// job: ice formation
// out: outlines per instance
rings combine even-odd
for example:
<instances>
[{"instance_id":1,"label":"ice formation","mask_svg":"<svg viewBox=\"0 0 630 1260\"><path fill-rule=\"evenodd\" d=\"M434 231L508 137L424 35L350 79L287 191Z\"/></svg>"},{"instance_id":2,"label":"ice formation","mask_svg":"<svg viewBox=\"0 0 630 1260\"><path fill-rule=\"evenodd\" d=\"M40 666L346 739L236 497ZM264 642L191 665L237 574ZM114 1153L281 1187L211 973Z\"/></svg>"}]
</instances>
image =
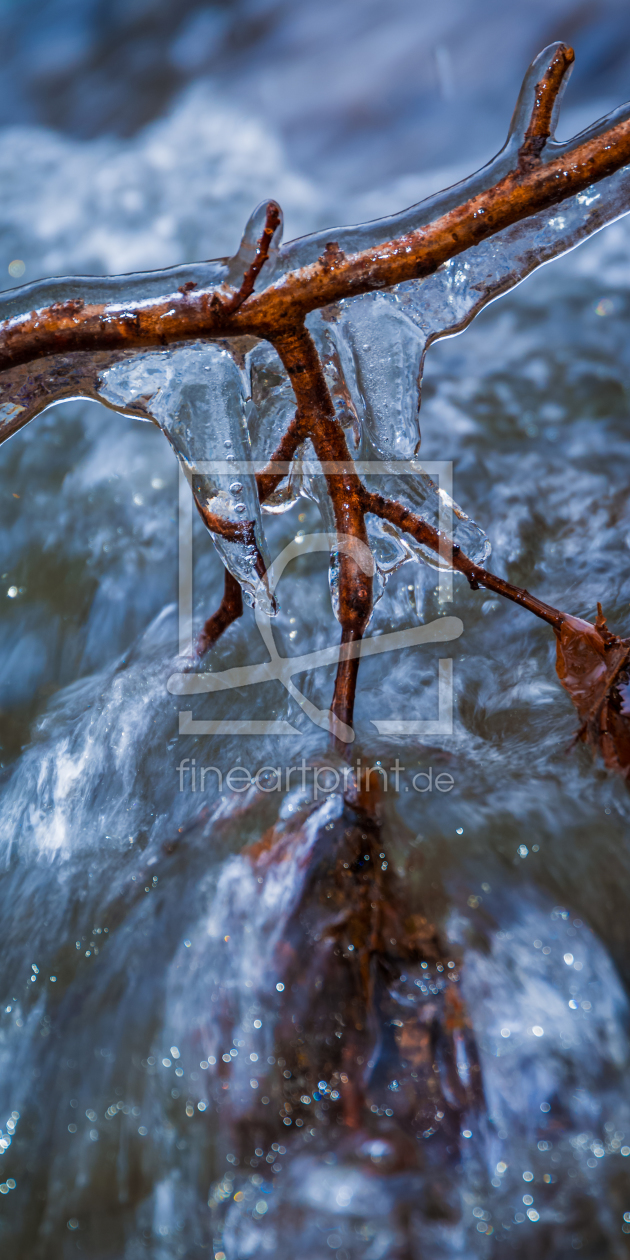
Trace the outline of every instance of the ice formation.
<instances>
[{"instance_id":1,"label":"ice formation","mask_svg":"<svg viewBox=\"0 0 630 1260\"><path fill-rule=\"evenodd\" d=\"M537 267L561 255L628 211L630 204L630 168L624 167L598 184L504 230L446 262L431 276L342 301L311 313L307 322L319 351L349 448L368 484L404 504L451 537L474 562L483 563L491 552L487 535L422 469L418 418L424 355L432 341L461 332L484 306L519 283ZM280 358L268 343L241 337L210 343L182 343L161 350L115 353L105 365L93 364L91 388L77 387L116 409L151 420L163 430L188 474L197 503L228 522L246 521L253 530L249 543L234 543L213 532L213 539L226 566L242 586L246 602L274 612L264 581L255 568L256 549L266 562L268 552L253 474L272 454L294 413L294 395ZM257 280L256 291L281 282L283 276L318 259L331 238L347 254L418 229L496 182L513 169L531 116L536 82L549 61L548 49L533 64L525 80L506 144L494 160L468 179L398 215L359 226L317 232L280 247L281 226L275 233L270 254ZM167 295L186 285L210 291L225 283L237 289L252 259L265 216L265 202L251 216L235 256L163 271L110 278L85 277L37 282L6 294L0 303L0 318L18 320L27 312L66 299L128 304ZM56 399L73 392L68 373L58 369L53 379L34 381L28 368L13 371L1 381L0 433L14 430ZM335 607L337 560L334 545L334 518L325 479L319 471L309 442L299 452L296 466L262 507L262 513L286 511L300 494L316 500L331 537L331 590ZM390 573L408 558L443 564L430 550L399 534L395 527L371 517L368 532L380 580L374 591L378 598ZM562 144L550 139L542 153L543 164L575 148L576 139ZM626 106L582 133L582 142L627 116ZM234 459L237 471L233 477L227 464Z\"/></svg>"}]
</instances>

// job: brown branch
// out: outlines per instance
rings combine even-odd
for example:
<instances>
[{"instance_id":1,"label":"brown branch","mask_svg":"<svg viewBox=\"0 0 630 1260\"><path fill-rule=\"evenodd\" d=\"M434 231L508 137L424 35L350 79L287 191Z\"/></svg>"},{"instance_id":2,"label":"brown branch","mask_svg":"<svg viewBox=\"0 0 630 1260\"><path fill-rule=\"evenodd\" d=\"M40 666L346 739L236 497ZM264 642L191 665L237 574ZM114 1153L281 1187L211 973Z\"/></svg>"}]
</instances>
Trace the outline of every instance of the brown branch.
<instances>
[{"instance_id":1,"label":"brown branch","mask_svg":"<svg viewBox=\"0 0 630 1260\"><path fill-rule=\"evenodd\" d=\"M316 452L322 460L348 461L349 471L344 481L334 476L327 478L338 532L349 533L366 542L363 512L369 509L365 498L361 509L358 498L365 494L352 469L345 439L335 420L334 409L314 346L304 327L275 342L302 405L266 467L256 478L260 501L267 499L286 474L273 471L273 463L289 463L301 442L312 432ZM553 108L559 89L575 55L563 45L557 51L544 78L536 85L533 113L518 158L520 172L531 170L538 161L549 136ZM339 590L342 645L361 638L371 610L371 595L364 575L353 560L342 554ZM268 256L271 239L281 219L277 203L270 202L255 258L244 277L240 288L228 302L222 301L222 318L234 314L253 292L255 281ZM473 587L483 584L549 618L545 606L527 593L479 569L456 548L452 549L455 566L465 573ZM332 711L347 724L351 725L359 662L358 658L339 662ZM398 525L437 550L444 549L444 539L399 505L386 502L381 496L372 496L372 510L379 501L379 514L398 518ZM242 610L233 613L235 593L227 587L230 574L226 571L226 593L219 610L206 624L198 642L206 650ZM225 538L256 543L252 523L229 524L199 507L207 527ZM319 265L334 272L342 270L346 260L337 243L327 243Z\"/></svg>"},{"instance_id":2,"label":"brown branch","mask_svg":"<svg viewBox=\"0 0 630 1260\"><path fill-rule=\"evenodd\" d=\"M538 163L551 133L553 110L560 89L574 61L574 51L565 45L560 45L542 80L536 84L533 110L523 143L518 152L519 171L526 172Z\"/></svg>"},{"instance_id":3,"label":"brown branch","mask_svg":"<svg viewBox=\"0 0 630 1260\"><path fill-rule=\"evenodd\" d=\"M342 464L344 472L326 474L328 489L333 506L337 533L353 536L367 544L364 515L370 513L388 521L451 562L454 569L466 575L472 589L483 587L522 606L559 632L568 615L541 601L524 589L516 586L478 566L442 533L400 503L366 489L355 472L343 432L335 416L334 407L314 344L306 329L299 327L291 337L277 338L274 344L290 376L300 409L272 458L277 461L286 460L309 430L317 457L324 463ZM350 555L339 554L339 618L342 629L341 644L362 639L372 608L372 581ZM331 712L349 727L352 723L360 658L339 661ZM198 506L208 528L239 541L245 529L253 530L253 523L227 523ZM261 501L286 474L271 472L269 465L257 478ZM206 645L211 646L234 617L224 622L217 621L216 635ZM223 603L202 633L221 616Z\"/></svg>"},{"instance_id":4,"label":"brown branch","mask_svg":"<svg viewBox=\"0 0 630 1260\"><path fill-rule=\"evenodd\" d=\"M551 132L555 102L573 60L573 51L560 44L535 88L533 108L514 171L428 224L347 256L337 241L328 242L315 262L285 274L258 294L253 289L267 258L281 215L275 202L268 203L264 228L239 289L226 295L223 285L200 289L190 280L173 294L140 303L88 303L74 298L0 323L0 372L48 355L100 354L194 339L252 335L268 339L275 347L290 378L297 402L297 413L269 463L257 477L258 497L264 502L286 474L273 466L289 464L300 444L309 436L325 473L338 536L349 537L369 553L365 513L377 514L432 549L466 576L472 588L482 586L519 604L550 624L560 638L575 620L471 562L448 538L401 504L369 491L359 482L314 344L303 319L311 311L348 298L430 275L443 263L515 223L557 204L609 175L630 161L630 119L623 119L544 164L541 160ZM372 581L355 554L340 542L338 595L342 646L360 642L372 610ZM227 571L222 604L205 625L196 646L202 654L244 610L238 581ZM234 522L209 512L195 495L197 506L210 532L226 540L255 548L257 573L264 580L264 564L257 542L254 521ZM339 662L331 712L348 728L352 723L359 656Z\"/></svg>"},{"instance_id":5,"label":"brown branch","mask_svg":"<svg viewBox=\"0 0 630 1260\"><path fill-rule=\"evenodd\" d=\"M484 587L520 605L549 624L558 632L568 615L537 599L528 592L486 571L464 555L456 544L451 545L445 536L399 502L386 499L381 495L362 488L362 501L365 512L371 513L389 521L424 545L439 553L445 551L445 541L452 552L452 566L466 576L472 588Z\"/></svg>"},{"instance_id":6,"label":"brown branch","mask_svg":"<svg viewBox=\"0 0 630 1260\"><path fill-rule=\"evenodd\" d=\"M449 559L454 569L465 575L472 589L485 588L519 605L547 623L558 633L569 616L518 587L478 566L442 533L398 502L366 489L352 470L353 465L343 433L334 416L334 408L315 348L304 328L290 340L275 344L302 402L299 433L305 435L309 418L316 453L323 462L342 462L346 470L341 474L327 474L327 484L334 509L337 531L367 542L364 515L369 513L387 520L425 546ZM372 582L352 558L342 554L340 558L339 597L343 644L362 639L372 606ZM360 657L338 663L332 712L349 727L352 723ZM207 622L198 641L197 650L201 656L242 611L242 600L238 613L225 615L229 574L226 570L226 593L219 609ZM296 438L298 419L297 415L272 458L278 461L290 458L283 444L298 446L301 437ZM284 475L265 471L257 477L261 502ZM240 527L215 517L199 508L203 518L212 530L219 521L224 536L233 537L226 527L235 531Z\"/></svg>"},{"instance_id":7,"label":"brown branch","mask_svg":"<svg viewBox=\"0 0 630 1260\"><path fill-rule=\"evenodd\" d=\"M430 275L443 263L516 222L547 209L602 179L630 161L630 119L552 162L533 166L524 175L517 168L489 190L481 193L422 228L391 241L343 258L343 262L327 263L322 259L284 277L280 283L249 299L234 320L235 330L266 337L297 316L349 297Z\"/></svg>"},{"instance_id":8,"label":"brown branch","mask_svg":"<svg viewBox=\"0 0 630 1260\"><path fill-rule=\"evenodd\" d=\"M242 615L243 608L241 588L226 567L225 574L225 590L222 602L218 609L206 622L195 645L195 652L200 658L216 642L223 632L234 620ZM292 459L298 446L308 436L308 420L297 413L265 469L256 476L258 494L261 502L268 498L286 474L274 471L273 464L277 462L287 463ZM243 541L256 547L256 573L264 579L264 564L257 546L253 522L228 522L204 509L195 498L199 512L208 529L232 541Z\"/></svg>"},{"instance_id":9,"label":"brown branch","mask_svg":"<svg viewBox=\"0 0 630 1260\"><path fill-rule=\"evenodd\" d=\"M209 532L214 533L230 542L242 543L254 549L254 562L252 569L264 583L266 576L266 567L258 545L254 521L233 522L212 513L200 503L195 495L195 504Z\"/></svg>"},{"instance_id":10,"label":"brown branch","mask_svg":"<svg viewBox=\"0 0 630 1260\"><path fill-rule=\"evenodd\" d=\"M325 463L341 463L346 471L326 475L327 486L333 508L337 534L354 537L367 547L368 543L361 493L362 487L357 475L350 471L353 466L342 429L336 418L334 407L315 345L305 327L297 325L292 332L273 339L273 343L289 375L298 403L299 414L309 421L311 439L318 459ZM354 557L344 552L339 555L339 619L342 629L342 644L360 641L372 611L372 579L360 566ZM331 711L344 724L351 727L359 662L359 658L339 661Z\"/></svg>"},{"instance_id":11,"label":"brown branch","mask_svg":"<svg viewBox=\"0 0 630 1260\"><path fill-rule=\"evenodd\" d=\"M274 470L274 463L289 463L293 458L297 449L309 435L310 417L297 411L287 430L265 468L255 476L259 497L261 503L268 499L278 485L287 474L284 470L280 472Z\"/></svg>"},{"instance_id":12,"label":"brown branch","mask_svg":"<svg viewBox=\"0 0 630 1260\"><path fill-rule=\"evenodd\" d=\"M281 211L276 202L270 201L267 208L265 224L262 234L258 241L255 258L245 274L239 290L228 301L223 303L223 312L226 316L234 313L253 292L255 282L264 264L268 259L271 242L273 235L281 221Z\"/></svg>"},{"instance_id":13,"label":"brown branch","mask_svg":"<svg viewBox=\"0 0 630 1260\"><path fill-rule=\"evenodd\" d=\"M195 496L196 506L208 530L231 542L238 542L252 546L257 546L254 521L242 521L234 522L213 513L203 506Z\"/></svg>"},{"instance_id":14,"label":"brown branch","mask_svg":"<svg viewBox=\"0 0 630 1260\"><path fill-rule=\"evenodd\" d=\"M210 647L214 645L225 629L243 614L243 603L240 585L226 568L223 600L217 610L206 622L197 639L195 646L195 653L200 659Z\"/></svg>"},{"instance_id":15,"label":"brown branch","mask_svg":"<svg viewBox=\"0 0 630 1260\"><path fill-rule=\"evenodd\" d=\"M287 274L260 293L250 293L230 314L219 289L197 289L141 303L87 304L79 300L68 301L4 321L0 326L0 370L49 354L87 350L108 350L167 344L197 338L249 334L271 339L295 326L295 319L333 302L431 274L445 261L526 217L545 210L606 177L630 161L630 119L624 119L545 164L536 159L536 146L545 140L554 97L571 52L558 53L546 78L541 82L522 153L523 162L491 188L481 192L427 225L390 241L349 255L328 246L316 262Z\"/></svg>"}]
</instances>

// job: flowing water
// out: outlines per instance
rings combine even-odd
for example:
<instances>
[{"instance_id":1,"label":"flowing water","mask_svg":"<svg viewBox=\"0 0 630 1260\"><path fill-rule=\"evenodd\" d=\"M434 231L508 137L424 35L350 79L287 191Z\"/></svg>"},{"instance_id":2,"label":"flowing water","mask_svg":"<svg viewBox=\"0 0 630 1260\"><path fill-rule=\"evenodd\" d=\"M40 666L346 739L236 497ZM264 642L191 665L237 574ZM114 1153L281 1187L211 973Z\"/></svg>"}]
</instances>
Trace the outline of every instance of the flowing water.
<instances>
[{"instance_id":1,"label":"flowing water","mask_svg":"<svg viewBox=\"0 0 630 1260\"><path fill-rule=\"evenodd\" d=\"M0 970L0 1226L3 1254L12 1257L168 1258L398 1260L483 1256L623 1258L630 1248L629 870L627 789L573 745L575 713L555 677L553 636L545 625L454 578L452 596L432 568L406 562L391 575L369 628L378 637L445 615L464 622L460 638L367 657L361 664L352 764L381 765L380 823L330 789L344 772L323 734L277 681L184 698L168 692L168 679L179 670L177 467L160 431L91 403L73 402L47 411L0 448L2 841L2 966ZM622 219L485 310L462 336L433 345L426 359L422 416L422 461L454 461L454 496L493 544L490 567L566 611L592 619L599 599L614 631L630 635L630 451L627 418L630 226ZM297 172L268 128L216 88L196 87L169 114L129 140L78 140L20 127L0 135L3 250L28 263L27 277L137 269L233 253L253 204L272 194L284 207L290 235L400 209L399 188L370 195L333 190ZM324 650L337 640L324 554L304 551L282 577L274 635L283 655ZM200 522L194 526L194 612L197 626L219 603L223 569ZM252 613L249 609L209 654L211 673L268 659ZM314 500L298 497L291 509L265 519L271 555L323 526ZM290 724L291 736L196 733L194 723L244 720ZM312 706L328 708L335 667L326 664L296 679ZM437 680L450 658L455 691L452 734L439 733ZM383 723L434 721L433 734L382 734Z\"/></svg>"}]
</instances>

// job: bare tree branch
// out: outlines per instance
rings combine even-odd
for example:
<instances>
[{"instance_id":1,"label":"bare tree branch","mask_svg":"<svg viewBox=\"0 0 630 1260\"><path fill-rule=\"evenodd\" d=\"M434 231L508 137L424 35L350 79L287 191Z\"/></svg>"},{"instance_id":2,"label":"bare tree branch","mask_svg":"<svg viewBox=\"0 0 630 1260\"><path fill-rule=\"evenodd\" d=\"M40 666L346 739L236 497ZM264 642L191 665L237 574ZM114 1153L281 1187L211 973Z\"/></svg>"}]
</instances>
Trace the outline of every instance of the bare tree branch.
<instances>
[{"instance_id":1,"label":"bare tree branch","mask_svg":"<svg viewBox=\"0 0 630 1260\"><path fill-rule=\"evenodd\" d=\"M0 370L47 355L90 350L120 350L173 343L203 337L212 338L248 334L271 339L290 329L309 312L347 298L430 275L444 262L515 223L552 206L598 182L630 162L630 118L624 118L581 142L579 137L552 161L542 161L554 101L572 60L572 50L560 47L538 89L530 122L516 167L489 189L475 195L428 224L382 244L347 255L331 241L316 262L286 274L259 293L243 294L254 282L252 269L237 292L229 295L224 286L200 289L184 285L172 294L139 303L91 304L75 297L0 323ZM265 245L262 237L255 267L264 263Z\"/></svg>"},{"instance_id":2,"label":"bare tree branch","mask_svg":"<svg viewBox=\"0 0 630 1260\"><path fill-rule=\"evenodd\" d=\"M608 764L617 765L608 745L627 748L616 760L630 767L630 726L626 733L625 694L628 646L607 630L602 616L593 628L476 565L453 542L400 503L367 490L358 477L305 316L340 301L429 276L444 263L516 223L547 210L599 182L630 162L630 116L615 116L566 145L550 144L560 93L574 61L573 51L560 43L545 51L535 64L542 76L534 85L527 78L506 150L474 182L475 193L457 203L457 188L433 222L422 222L422 206L399 216L390 224L399 234L366 247L365 229L341 229L335 242L316 237L288 246L274 265L285 271L260 291L255 290L282 218L278 205L270 200L252 263L244 267L253 245L248 233L236 259L202 265L206 286L189 278L173 292L139 300L127 297L137 282L146 294L147 278L118 277L118 300L95 302L76 297L20 312L0 323L0 372L28 398L29 417L46 404L50 373L57 374L57 395L71 394L78 380L79 392L96 397L97 368L141 349L197 339L264 338L273 344L290 379L297 403L296 414L266 467L256 476L259 499L264 503L282 480L299 446L309 437L324 470L338 538L338 608L342 647L360 642L372 612L372 569L361 562L362 554L370 557L365 515L375 514L427 546L467 577L472 588L484 587L520 605L552 626L569 666L559 675L576 703L593 744L595 727ZM266 575L253 521L235 521L212 512L197 498L197 506L208 530L226 541L248 546L261 580ZM351 728L359 658L340 655L332 707L333 734ZM206 623L196 645L201 656L244 610L238 581L227 572L222 605ZM22 403L9 405L0 439L21 426ZM590 659L588 705L582 698L581 653ZM21 366L44 359L47 366L23 379ZM51 291L48 283L24 290L24 300ZM156 273L148 286L153 294L161 277ZM603 675L598 662L603 653L608 663ZM173 273L164 273L164 283L174 283ZM242 275L238 288L227 281Z\"/></svg>"}]
</instances>

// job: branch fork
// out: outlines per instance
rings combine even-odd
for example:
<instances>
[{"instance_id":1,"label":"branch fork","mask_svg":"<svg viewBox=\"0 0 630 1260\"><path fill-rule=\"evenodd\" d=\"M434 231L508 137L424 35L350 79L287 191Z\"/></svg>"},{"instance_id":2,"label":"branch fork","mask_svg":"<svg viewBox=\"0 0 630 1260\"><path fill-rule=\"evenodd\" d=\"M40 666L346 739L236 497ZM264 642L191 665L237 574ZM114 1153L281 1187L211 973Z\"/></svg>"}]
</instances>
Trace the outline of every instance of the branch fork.
<instances>
[{"instance_id":1,"label":"branch fork","mask_svg":"<svg viewBox=\"0 0 630 1260\"><path fill-rule=\"evenodd\" d=\"M94 394L89 363L108 363L135 350L201 339L264 338L273 345L289 377L296 398L296 413L266 467L256 477L260 502L271 496L300 445L309 437L324 471L337 533L367 546L366 515L375 515L430 548L465 575L472 589L484 588L509 599L549 624L558 638L560 679L581 709L568 660L574 661L577 647L613 665L604 670L604 690L582 715L584 730L621 728L626 717L622 692L630 648L607 630L602 616L590 627L476 565L458 546L402 504L366 489L354 467L315 344L304 322L309 313L352 298L432 275L443 263L500 232L579 193L630 163L630 111L620 112L563 146L551 140L558 102L575 56L571 48L557 43L539 57L540 79L526 81L521 100L529 102L528 119L519 105L507 147L488 169L500 175L494 184L483 170L473 181L475 191L458 204L456 188L442 197L442 212L430 222L420 223L407 212L383 224L379 240L366 246L366 229L340 230L334 240L305 239L272 254L272 244L282 219L276 202L267 203L263 228L237 287L226 284L240 258L250 256L253 242L230 263L203 264L217 284L188 279L169 293L125 303L76 298L39 305L0 322L0 372L12 376L23 366L46 360L51 374L62 369L70 382L69 360L83 365L83 392ZM372 580L347 549L340 550L338 591L342 646L360 642L372 612ZM344 654L339 661L332 710L338 729L352 727L359 655ZM244 609L236 579L226 572L224 601L205 625L196 647L200 657ZM257 544L254 521L232 522L197 506L210 532L255 549L256 572L264 579L264 563ZM1 424L0 439L10 435L36 412L17 405ZM257 291L256 287L266 263L271 279ZM397 235L388 236L389 224L401 227ZM594 664L599 687L603 679Z\"/></svg>"}]
</instances>

